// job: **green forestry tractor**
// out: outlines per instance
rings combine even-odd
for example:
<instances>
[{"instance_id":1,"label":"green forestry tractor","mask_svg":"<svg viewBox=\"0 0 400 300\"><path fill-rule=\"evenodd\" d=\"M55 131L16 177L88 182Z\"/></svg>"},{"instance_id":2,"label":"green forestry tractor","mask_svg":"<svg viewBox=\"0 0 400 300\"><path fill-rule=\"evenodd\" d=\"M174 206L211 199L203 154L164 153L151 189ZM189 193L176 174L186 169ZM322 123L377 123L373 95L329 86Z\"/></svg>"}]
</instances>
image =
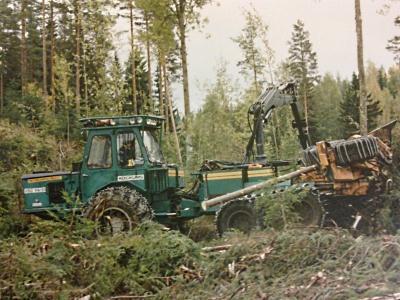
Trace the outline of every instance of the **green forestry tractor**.
<instances>
[{"instance_id":1,"label":"green forestry tractor","mask_svg":"<svg viewBox=\"0 0 400 300\"><path fill-rule=\"evenodd\" d=\"M51 213L79 210L83 216L96 222L98 234L112 234L130 230L146 219L154 219L167 226L178 228L186 221L205 215L216 215L216 225L220 234L230 228L236 228L247 231L256 226L258 218L254 203L260 189L268 187L269 192L276 193L295 183L312 185L316 194L328 196L332 204L333 198L347 196L366 202L374 196L387 190L390 184L390 175L386 169L391 164L390 133L393 123L367 137L355 138L351 141L322 142L312 146L296 100L294 84L287 84L268 88L250 108L249 115L253 117L253 124L244 160L240 164L220 161L206 161L197 172L192 174L195 184L189 189L184 189L183 172L175 165L166 162L161 151L163 118L146 115L86 118L81 120L86 139L82 161L74 165L72 171L35 173L22 176L24 200L24 213L46 217ZM264 127L274 108L291 105L294 118L293 125L298 131L299 138L304 154L304 168L289 174L282 174L280 167L289 166L290 161L267 161L264 152ZM318 195L316 203L305 203L305 223L320 224L326 215L326 209ZM256 155L252 154L256 143Z\"/></svg>"},{"instance_id":2,"label":"green forestry tractor","mask_svg":"<svg viewBox=\"0 0 400 300\"><path fill-rule=\"evenodd\" d=\"M154 116L123 116L125 117L92 118L82 119L83 128L87 136L82 161L74 166L73 171L37 173L22 176L24 200L24 213L47 217L49 211L55 212L79 209L83 215L98 223L98 232L104 234L130 230L143 220L155 218L159 222L172 227L180 226L185 221L207 214L215 214L218 207L202 210L201 204L204 200L240 189L247 186L276 176L277 172L275 167L250 164L238 164L217 170L211 170L213 163L209 162L198 172L193 175L196 179L193 187L185 192L183 188L183 173L175 164L167 164L161 151L162 131L163 118ZM246 205L240 213L247 217L254 212Z\"/></svg>"}]
</instances>

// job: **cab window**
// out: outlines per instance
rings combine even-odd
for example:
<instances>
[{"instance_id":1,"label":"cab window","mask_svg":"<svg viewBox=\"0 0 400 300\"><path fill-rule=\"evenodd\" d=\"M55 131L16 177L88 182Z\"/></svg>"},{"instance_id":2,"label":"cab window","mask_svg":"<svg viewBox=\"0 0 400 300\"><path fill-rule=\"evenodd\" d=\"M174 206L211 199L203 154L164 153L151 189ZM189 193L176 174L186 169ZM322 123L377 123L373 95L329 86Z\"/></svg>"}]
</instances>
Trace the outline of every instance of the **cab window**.
<instances>
[{"instance_id":1,"label":"cab window","mask_svg":"<svg viewBox=\"0 0 400 300\"><path fill-rule=\"evenodd\" d=\"M93 137L90 149L90 151L87 165L89 169L102 168L110 168L112 165L111 137L106 135L99 135Z\"/></svg>"},{"instance_id":2,"label":"cab window","mask_svg":"<svg viewBox=\"0 0 400 300\"><path fill-rule=\"evenodd\" d=\"M118 162L121 167L126 168L130 168L135 166L138 161L143 161L141 150L138 142L135 137L134 133L128 132L130 133L121 133L117 135L117 144Z\"/></svg>"},{"instance_id":3,"label":"cab window","mask_svg":"<svg viewBox=\"0 0 400 300\"><path fill-rule=\"evenodd\" d=\"M151 162L160 163L164 162L164 159L160 146L156 137L155 131L146 130L141 132L143 137L143 141L145 148L146 148L149 159Z\"/></svg>"}]
</instances>

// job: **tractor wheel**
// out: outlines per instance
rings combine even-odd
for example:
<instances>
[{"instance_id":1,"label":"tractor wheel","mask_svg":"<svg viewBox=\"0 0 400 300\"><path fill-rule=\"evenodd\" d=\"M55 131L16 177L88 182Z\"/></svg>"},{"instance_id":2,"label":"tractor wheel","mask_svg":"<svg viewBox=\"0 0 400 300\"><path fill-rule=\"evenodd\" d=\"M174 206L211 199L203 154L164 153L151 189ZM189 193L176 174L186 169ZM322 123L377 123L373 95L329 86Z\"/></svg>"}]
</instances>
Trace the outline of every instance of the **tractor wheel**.
<instances>
[{"instance_id":1,"label":"tractor wheel","mask_svg":"<svg viewBox=\"0 0 400 300\"><path fill-rule=\"evenodd\" d=\"M227 230L235 229L241 231L245 233L249 233L252 229L256 227L257 223L257 217L253 202L246 199L237 199L226 203L219 210L216 215L216 224L218 233L221 237Z\"/></svg>"},{"instance_id":2,"label":"tractor wheel","mask_svg":"<svg viewBox=\"0 0 400 300\"><path fill-rule=\"evenodd\" d=\"M99 235L113 235L118 233L130 231L136 227L145 220L150 220L153 216L153 212L146 199L136 191L126 187L109 187L97 193L90 202L90 204L84 213L85 216L96 223L96 233Z\"/></svg>"},{"instance_id":3,"label":"tractor wheel","mask_svg":"<svg viewBox=\"0 0 400 300\"><path fill-rule=\"evenodd\" d=\"M319 200L318 201L318 196L310 194L306 197L300 202L294 205L294 211L298 213L299 217L301 218L300 223L306 226L321 226L324 214L324 210Z\"/></svg>"}]
</instances>

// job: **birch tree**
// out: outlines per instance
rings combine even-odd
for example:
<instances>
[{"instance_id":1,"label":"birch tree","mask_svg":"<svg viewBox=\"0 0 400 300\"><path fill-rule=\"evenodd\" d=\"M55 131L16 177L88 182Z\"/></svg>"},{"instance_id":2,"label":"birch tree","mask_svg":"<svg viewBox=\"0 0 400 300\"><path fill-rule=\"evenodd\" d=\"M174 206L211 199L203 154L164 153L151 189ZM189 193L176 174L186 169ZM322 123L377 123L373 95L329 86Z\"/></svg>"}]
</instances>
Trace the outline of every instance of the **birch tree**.
<instances>
[{"instance_id":1,"label":"birch tree","mask_svg":"<svg viewBox=\"0 0 400 300\"><path fill-rule=\"evenodd\" d=\"M260 93L261 84L265 77L265 72L267 67L270 74L272 73L272 66L274 54L269 45L267 33L268 33L268 26L263 21L260 15L254 9L250 10L244 10L245 21L245 25L240 35L232 39L241 49L243 57L237 64L240 68L243 75L252 77L252 84L257 94ZM272 84L273 79L271 75L270 80Z\"/></svg>"}]
</instances>

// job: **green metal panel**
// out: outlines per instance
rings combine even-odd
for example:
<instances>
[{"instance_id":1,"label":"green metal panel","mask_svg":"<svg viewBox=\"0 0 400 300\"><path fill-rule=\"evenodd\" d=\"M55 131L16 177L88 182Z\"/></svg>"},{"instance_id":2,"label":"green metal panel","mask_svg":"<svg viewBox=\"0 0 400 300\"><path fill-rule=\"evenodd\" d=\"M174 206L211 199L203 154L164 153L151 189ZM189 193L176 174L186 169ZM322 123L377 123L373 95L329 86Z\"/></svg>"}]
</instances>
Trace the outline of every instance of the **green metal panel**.
<instances>
[{"instance_id":1,"label":"green metal panel","mask_svg":"<svg viewBox=\"0 0 400 300\"><path fill-rule=\"evenodd\" d=\"M72 202L76 200L76 196L78 188L79 178L79 174L75 172L51 172L53 173L30 174L22 176L22 182L24 197L24 207L23 212L28 213L44 211L50 209L60 208L67 209L74 203L67 203L62 192L65 191Z\"/></svg>"},{"instance_id":2,"label":"green metal panel","mask_svg":"<svg viewBox=\"0 0 400 300\"><path fill-rule=\"evenodd\" d=\"M201 172L201 177L204 179L199 192L199 201L210 199L220 195L232 192L268 179L274 177L275 169L270 167L264 167L262 168L234 168L227 170L219 170L215 171ZM212 214L220 208L216 206L208 209L206 213Z\"/></svg>"},{"instance_id":3,"label":"green metal panel","mask_svg":"<svg viewBox=\"0 0 400 300\"><path fill-rule=\"evenodd\" d=\"M202 172L202 176L206 184L206 197L210 198L237 190L249 185L251 185L274 176L274 169L269 167L262 168L251 169L245 168L237 168L226 170L221 170L206 172Z\"/></svg>"},{"instance_id":4,"label":"green metal panel","mask_svg":"<svg viewBox=\"0 0 400 300\"><path fill-rule=\"evenodd\" d=\"M160 193L165 191L168 187L168 168L152 168L146 170L146 188L147 192L152 194L155 193Z\"/></svg>"}]
</instances>

